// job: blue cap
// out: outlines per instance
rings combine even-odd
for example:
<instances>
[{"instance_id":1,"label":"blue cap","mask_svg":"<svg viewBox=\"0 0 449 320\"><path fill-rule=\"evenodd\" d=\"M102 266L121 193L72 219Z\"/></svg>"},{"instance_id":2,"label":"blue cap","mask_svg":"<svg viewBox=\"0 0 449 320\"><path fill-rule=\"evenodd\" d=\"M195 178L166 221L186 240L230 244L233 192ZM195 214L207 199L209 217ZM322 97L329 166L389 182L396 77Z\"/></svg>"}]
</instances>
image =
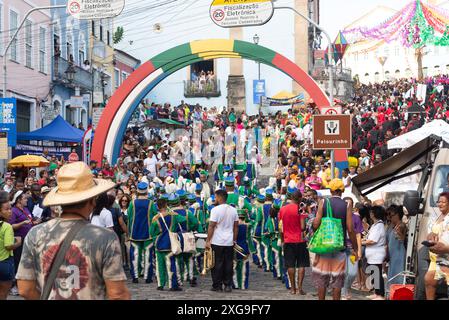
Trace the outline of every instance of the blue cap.
<instances>
[{"instance_id":1,"label":"blue cap","mask_svg":"<svg viewBox=\"0 0 449 320\"><path fill-rule=\"evenodd\" d=\"M163 199L168 200L169 199L169 195L165 193L166 194L162 194L160 197L160 199Z\"/></svg>"},{"instance_id":2,"label":"blue cap","mask_svg":"<svg viewBox=\"0 0 449 320\"><path fill-rule=\"evenodd\" d=\"M187 194L187 192L185 190L181 189L177 191L176 190L176 194L179 198L184 199L186 198Z\"/></svg>"},{"instance_id":3,"label":"blue cap","mask_svg":"<svg viewBox=\"0 0 449 320\"><path fill-rule=\"evenodd\" d=\"M170 194L168 198L169 205L172 206L177 206L179 203L179 197L175 194Z\"/></svg>"},{"instance_id":4,"label":"blue cap","mask_svg":"<svg viewBox=\"0 0 449 320\"><path fill-rule=\"evenodd\" d=\"M137 186L138 191L142 192L143 191L144 193L148 192L148 183L144 182L139 182Z\"/></svg>"},{"instance_id":5,"label":"blue cap","mask_svg":"<svg viewBox=\"0 0 449 320\"><path fill-rule=\"evenodd\" d=\"M196 184L195 191L202 191L203 187L202 184Z\"/></svg>"},{"instance_id":6,"label":"blue cap","mask_svg":"<svg viewBox=\"0 0 449 320\"><path fill-rule=\"evenodd\" d=\"M233 168L229 165L225 165L223 168L224 171L231 171L232 169Z\"/></svg>"},{"instance_id":7,"label":"blue cap","mask_svg":"<svg viewBox=\"0 0 449 320\"><path fill-rule=\"evenodd\" d=\"M274 192L275 191L271 188L267 188L269 189L266 189L266 195L268 196L272 196Z\"/></svg>"},{"instance_id":8,"label":"blue cap","mask_svg":"<svg viewBox=\"0 0 449 320\"><path fill-rule=\"evenodd\" d=\"M279 209L282 207L282 200L280 199L276 199L275 201L274 199L273 206L274 208Z\"/></svg>"},{"instance_id":9,"label":"blue cap","mask_svg":"<svg viewBox=\"0 0 449 320\"><path fill-rule=\"evenodd\" d=\"M187 200L192 203L196 202L196 196L192 194L188 194L187 196Z\"/></svg>"},{"instance_id":10,"label":"blue cap","mask_svg":"<svg viewBox=\"0 0 449 320\"><path fill-rule=\"evenodd\" d=\"M266 198L264 195L260 194L257 196L257 201L261 202L265 202Z\"/></svg>"},{"instance_id":11,"label":"blue cap","mask_svg":"<svg viewBox=\"0 0 449 320\"><path fill-rule=\"evenodd\" d=\"M224 179L226 187L227 186L234 186L235 182L235 180L233 176L229 176Z\"/></svg>"},{"instance_id":12,"label":"blue cap","mask_svg":"<svg viewBox=\"0 0 449 320\"><path fill-rule=\"evenodd\" d=\"M296 190L297 192L297 188L294 188L288 187L287 192L287 194L293 194Z\"/></svg>"}]
</instances>

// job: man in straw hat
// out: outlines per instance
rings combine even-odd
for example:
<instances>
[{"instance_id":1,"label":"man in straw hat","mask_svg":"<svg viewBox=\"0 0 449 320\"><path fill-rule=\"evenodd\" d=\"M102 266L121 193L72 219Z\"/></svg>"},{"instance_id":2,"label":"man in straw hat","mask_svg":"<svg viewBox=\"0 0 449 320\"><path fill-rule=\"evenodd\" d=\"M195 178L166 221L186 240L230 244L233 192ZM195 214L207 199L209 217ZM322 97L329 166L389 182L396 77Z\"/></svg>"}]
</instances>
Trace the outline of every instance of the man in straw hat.
<instances>
[{"instance_id":1,"label":"man in straw hat","mask_svg":"<svg viewBox=\"0 0 449 320\"><path fill-rule=\"evenodd\" d=\"M61 216L33 228L25 239L21 262L17 274L19 294L26 299L75 300L95 300L107 298L111 300L130 299L130 294L126 286L126 279L121 260L121 252L119 240L113 231L90 224L89 217L96 204L96 197L113 188L115 184L107 180L94 179L89 167L84 162L74 162L61 167L57 179L58 187L50 191L43 201L43 206L62 206Z\"/></svg>"},{"instance_id":2,"label":"man in straw hat","mask_svg":"<svg viewBox=\"0 0 449 320\"><path fill-rule=\"evenodd\" d=\"M325 300L326 290L328 286L333 287L333 300L340 300L341 296L341 290L344 286L346 263L346 247L341 251L324 254L316 254L313 264L312 273L312 279L318 290L319 300ZM340 197L345 189L342 179L334 179L330 181L329 186L332 196L330 199L322 200L319 204L317 214L313 222L313 227L315 231L320 227L322 218L331 216L341 220L344 238L347 233L352 244L353 253L357 262L358 256L357 252L358 248L357 241L352 221L352 208Z\"/></svg>"},{"instance_id":3,"label":"man in straw hat","mask_svg":"<svg viewBox=\"0 0 449 320\"><path fill-rule=\"evenodd\" d=\"M154 266L153 262L154 253L153 242L150 235L150 227L152 219L157 212L157 210L153 201L148 199L148 184L145 182L140 182L137 186L137 191L138 195L136 199L131 202L128 208L128 228L131 242L130 243L130 272L133 279L133 283L138 283L139 275L143 275L146 283L151 283L154 275Z\"/></svg>"}]
</instances>

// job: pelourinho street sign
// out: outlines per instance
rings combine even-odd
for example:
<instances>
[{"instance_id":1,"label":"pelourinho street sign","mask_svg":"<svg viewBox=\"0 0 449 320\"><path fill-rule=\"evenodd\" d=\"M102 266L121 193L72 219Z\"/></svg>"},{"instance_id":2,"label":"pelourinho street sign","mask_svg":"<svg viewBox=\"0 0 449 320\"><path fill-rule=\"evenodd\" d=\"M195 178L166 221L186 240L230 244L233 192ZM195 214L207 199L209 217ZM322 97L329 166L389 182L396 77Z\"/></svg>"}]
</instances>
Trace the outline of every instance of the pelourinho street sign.
<instances>
[{"instance_id":1,"label":"pelourinho street sign","mask_svg":"<svg viewBox=\"0 0 449 320\"><path fill-rule=\"evenodd\" d=\"M274 14L274 8L272 0L214 0L211 5L210 10L210 17L214 23L221 27L227 28L232 27L255 26L262 25L268 22Z\"/></svg>"},{"instance_id":2,"label":"pelourinho street sign","mask_svg":"<svg viewBox=\"0 0 449 320\"><path fill-rule=\"evenodd\" d=\"M125 0L67 0L67 12L75 18L77 19L84 20L112 18L120 15L124 8L125 4Z\"/></svg>"}]
</instances>

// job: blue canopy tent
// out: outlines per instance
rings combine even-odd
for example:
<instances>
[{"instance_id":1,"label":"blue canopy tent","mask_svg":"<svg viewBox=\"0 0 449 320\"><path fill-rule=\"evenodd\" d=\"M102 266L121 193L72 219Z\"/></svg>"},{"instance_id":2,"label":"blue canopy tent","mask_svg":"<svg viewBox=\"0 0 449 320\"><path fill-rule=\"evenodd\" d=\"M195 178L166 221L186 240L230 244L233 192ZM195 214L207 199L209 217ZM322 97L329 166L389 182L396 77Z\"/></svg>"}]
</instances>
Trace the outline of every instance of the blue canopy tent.
<instances>
[{"instance_id":1,"label":"blue canopy tent","mask_svg":"<svg viewBox=\"0 0 449 320\"><path fill-rule=\"evenodd\" d=\"M17 133L17 140L28 141L32 140L37 141L51 141L60 142L77 143L81 143L83 136L84 132L74 127L67 122L59 115L52 121L52 122L45 126L41 128L31 132L27 132Z\"/></svg>"}]
</instances>

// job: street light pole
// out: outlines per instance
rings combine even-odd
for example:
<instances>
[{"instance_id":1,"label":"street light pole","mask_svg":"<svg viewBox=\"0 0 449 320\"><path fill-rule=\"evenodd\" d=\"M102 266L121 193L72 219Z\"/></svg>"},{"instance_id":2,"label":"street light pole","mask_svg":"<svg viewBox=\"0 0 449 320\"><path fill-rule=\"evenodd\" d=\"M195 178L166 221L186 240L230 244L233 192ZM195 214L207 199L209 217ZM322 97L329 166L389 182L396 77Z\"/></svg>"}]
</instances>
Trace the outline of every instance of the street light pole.
<instances>
[{"instance_id":1,"label":"street light pole","mask_svg":"<svg viewBox=\"0 0 449 320\"><path fill-rule=\"evenodd\" d=\"M319 25L314 21L308 17L304 15L295 9L291 7L283 6L275 7L273 9L282 9L291 10L299 16L306 20L315 27L320 30L321 30L327 39L329 44L328 47L328 56L329 66L328 64L329 82L330 90L329 94L330 102L330 107L333 107L334 101L334 96L333 92L334 88L334 83L333 68L331 64L332 62L332 48L331 50L332 43L331 39L328 33ZM331 178L334 179L335 175L335 166L334 151L331 151Z\"/></svg>"},{"instance_id":2,"label":"street light pole","mask_svg":"<svg viewBox=\"0 0 449 320\"><path fill-rule=\"evenodd\" d=\"M260 44L259 43L260 38L256 33L253 37L253 40L256 45ZM261 74L260 70L261 70L260 66L261 66L260 62L258 62L258 79L260 82L260 72Z\"/></svg>"}]
</instances>

